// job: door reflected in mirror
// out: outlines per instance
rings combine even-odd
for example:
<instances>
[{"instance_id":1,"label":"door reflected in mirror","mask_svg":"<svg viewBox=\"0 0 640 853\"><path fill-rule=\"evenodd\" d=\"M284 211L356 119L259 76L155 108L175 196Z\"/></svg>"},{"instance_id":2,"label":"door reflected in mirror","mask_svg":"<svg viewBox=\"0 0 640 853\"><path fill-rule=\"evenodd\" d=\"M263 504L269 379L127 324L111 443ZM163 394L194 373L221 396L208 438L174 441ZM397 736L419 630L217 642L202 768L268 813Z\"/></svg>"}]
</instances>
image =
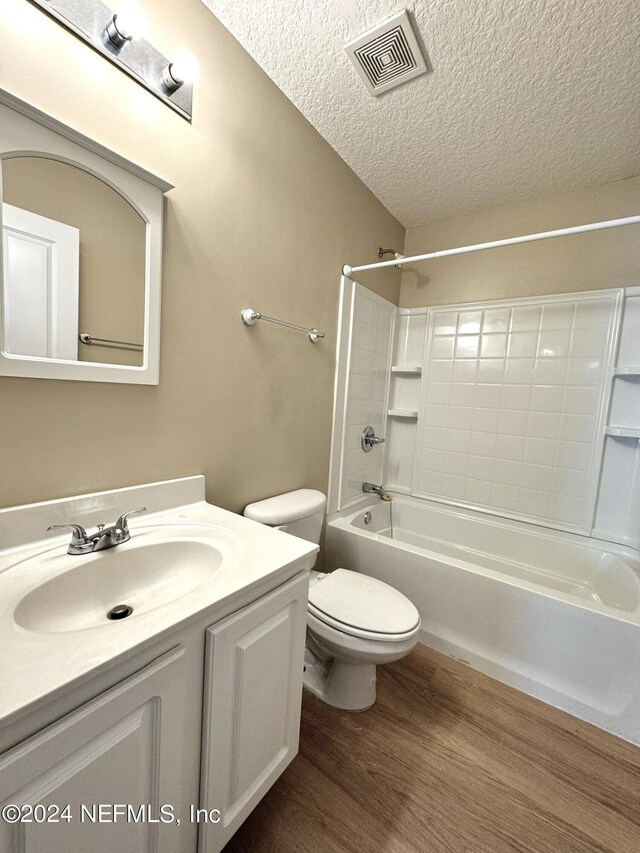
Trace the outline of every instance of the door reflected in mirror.
<instances>
[{"instance_id":1,"label":"door reflected in mirror","mask_svg":"<svg viewBox=\"0 0 640 853\"><path fill-rule=\"evenodd\" d=\"M142 346L145 320L146 222L123 196L101 179L76 166L46 157L16 156L2 159L3 293L4 312L3 349L9 355L106 364L139 366L143 364ZM94 340L89 344L79 340L83 332Z\"/></svg>"}]
</instances>

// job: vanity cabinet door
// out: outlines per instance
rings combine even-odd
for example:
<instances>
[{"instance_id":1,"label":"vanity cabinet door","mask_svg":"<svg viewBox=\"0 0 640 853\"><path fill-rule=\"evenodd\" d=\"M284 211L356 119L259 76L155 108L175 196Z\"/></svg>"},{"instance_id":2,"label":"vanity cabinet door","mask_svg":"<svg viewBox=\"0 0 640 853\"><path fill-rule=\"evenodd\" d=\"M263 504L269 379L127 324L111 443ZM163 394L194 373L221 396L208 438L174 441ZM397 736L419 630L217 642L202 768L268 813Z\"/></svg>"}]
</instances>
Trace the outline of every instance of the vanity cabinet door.
<instances>
[{"instance_id":1,"label":"vanity cabinet door","mask_svg":"<svg viewBox=\"0 0 640 853\"><path fill-rule=\"evenodd\" d=\"M23 816L31 821L11 824L0 818L0 853L135 853L176 853L182 831L174 824L132 821L135 815L115 815L114 805L146 806L145 818L157 820L160 804L179 804L178 771L181 759L180 737L184 697L184 648L177 647L131 677L9 751L0 757L0 808L10 804L23 805ZM38 822L43 816L42 805L48 818L57 818L58 822ZM68 804L69 810L58 815L55 806L61 810ZM100 803L104 822L98 822ZM31 812L28 807L41 804Z\"/></svg>"},{"instance_id":2,"label":"vanity cabinet door","mask_svg":"<svg viewBox=\"0 0 640 853\"><path fill-rule=\"evenodd\" d=\"M218 823L199 821L199 853L218 853L298 752L309 573L304 573L255 603L208 629L206 656L201 803L203 809L220 811Z\"/></svg>"}]
</instances>

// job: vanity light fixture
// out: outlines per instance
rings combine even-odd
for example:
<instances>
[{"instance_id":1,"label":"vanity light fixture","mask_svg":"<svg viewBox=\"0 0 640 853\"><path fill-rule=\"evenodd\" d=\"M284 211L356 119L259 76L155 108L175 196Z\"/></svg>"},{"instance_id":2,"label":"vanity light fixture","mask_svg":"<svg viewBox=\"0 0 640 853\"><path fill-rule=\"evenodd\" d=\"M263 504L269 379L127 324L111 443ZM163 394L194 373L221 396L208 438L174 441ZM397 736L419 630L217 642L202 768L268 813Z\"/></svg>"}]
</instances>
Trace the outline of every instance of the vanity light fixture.
<instances>
[{"instance_id":1,"label":"vanity light fixture","mask_svg":"<svg viewBox=\"0 0 640 853\"><path fill-rule=\"evenodd\" d=\"M56 20L190 122L192 115L192 99L193 83L197 66L192 56L185 51L180 52L172 62L145 40L146 17L142 8L136 0L122 0L114 10L100 0L31 0L31 2Z\"/></svg>"}]
</instances>

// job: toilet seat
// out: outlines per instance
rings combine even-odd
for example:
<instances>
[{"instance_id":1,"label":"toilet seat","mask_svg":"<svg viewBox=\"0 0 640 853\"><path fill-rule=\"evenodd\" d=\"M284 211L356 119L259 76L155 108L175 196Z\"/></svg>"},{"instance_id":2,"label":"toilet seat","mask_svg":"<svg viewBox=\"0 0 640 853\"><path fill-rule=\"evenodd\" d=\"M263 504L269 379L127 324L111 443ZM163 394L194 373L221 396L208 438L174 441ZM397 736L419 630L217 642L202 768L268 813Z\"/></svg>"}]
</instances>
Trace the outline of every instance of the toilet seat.
<instances>
[{"instance_id":1,"label":"toilet seat","mask_svg":"<svg viewBox=\"0 0 640 853\"><path fill-rule=\"evenodd\" d=\"M318 580L310 587L308 612L325 624L354 637L391 642L402 642L412 637L420 626L420 616L412 602L396 589L376 579L346 569L338 569Z\"/></svg>"}]
</instances>

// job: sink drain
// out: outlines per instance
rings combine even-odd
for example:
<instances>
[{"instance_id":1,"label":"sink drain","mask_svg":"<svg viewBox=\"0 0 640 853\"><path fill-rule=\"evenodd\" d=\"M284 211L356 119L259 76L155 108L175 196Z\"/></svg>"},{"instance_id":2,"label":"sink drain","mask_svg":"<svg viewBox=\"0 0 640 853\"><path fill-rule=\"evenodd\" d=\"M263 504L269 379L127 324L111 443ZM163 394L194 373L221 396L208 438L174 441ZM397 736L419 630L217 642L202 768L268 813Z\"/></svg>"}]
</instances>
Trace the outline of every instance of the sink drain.
<instances>
[{"instance_id":1,"label":"sink drain","mask_svg":"<svg viewBox=\"0 0 640 853\"><path fill-rule=\"evenodd\" d=\"M107 615L108 619L113 620L119 620L129 617L133 612L133 608L128 605L121 604L114 607L109 611Z\"/></svg>"}]
</instances>

